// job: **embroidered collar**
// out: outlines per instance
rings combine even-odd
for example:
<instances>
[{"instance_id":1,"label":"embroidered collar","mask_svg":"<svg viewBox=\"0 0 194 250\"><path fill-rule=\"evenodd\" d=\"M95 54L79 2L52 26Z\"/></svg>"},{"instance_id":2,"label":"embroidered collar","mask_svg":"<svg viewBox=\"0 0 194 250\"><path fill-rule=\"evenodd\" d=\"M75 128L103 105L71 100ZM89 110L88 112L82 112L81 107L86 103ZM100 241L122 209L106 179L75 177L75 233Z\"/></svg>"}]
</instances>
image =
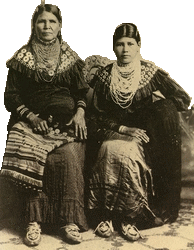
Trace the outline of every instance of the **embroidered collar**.
<instances>
[{"instance_id":1,"label":"embroidered collar","mask_svg":"<svg viewBox=\"0 0 194 250\"><path fill-rule=\"evenodd\" d=\"M58 68L56 74L59 74L64 72L70 68L79 58L76 52L73 51L66 42L63 41L60 46L61 46L61 49L60 60ZM37 70L36 68L35 59L33 55L32 49L31 46L27 45L24 45L20 50L15 53L14 58L20 63L25 66L29 69L33 71Z\"/></svg>"},{"instance_id":2,"label":"embroidered collar","mask_svg":"<svg viewBox=\"0 0 194 250\"><path fill-rule=\"evenodd\" d=\"M144 60L141 60L141 79L139 83L138 89L140 89L142 88L149 83L154 76L158 68L152 63ZM111 72L113 65L114 64L110 64L108 65L100 71L99 71L97 75L101 82L102 82L109 86L111 81Z\"/></svg>"}]
</instances>

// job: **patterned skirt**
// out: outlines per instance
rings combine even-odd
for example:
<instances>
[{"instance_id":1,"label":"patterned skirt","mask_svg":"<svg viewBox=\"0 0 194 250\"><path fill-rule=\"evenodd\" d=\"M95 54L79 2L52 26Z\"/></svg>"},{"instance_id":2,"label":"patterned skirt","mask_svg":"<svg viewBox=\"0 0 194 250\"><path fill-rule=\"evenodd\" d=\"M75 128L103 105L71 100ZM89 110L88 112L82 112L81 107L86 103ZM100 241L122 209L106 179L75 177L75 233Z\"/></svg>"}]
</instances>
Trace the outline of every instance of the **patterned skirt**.
<instances>
[{"instance_id":1,"label":"patterned skirt","mask_svg":"<svg viewBox=\"0 0 194 250\"><path fill-rule=\"evenodd\" d=\"M34 221L61 226L71 223L77 224L81 230L87 230L87 224L84 211L84 183L85 149L85 142L79 142L67 136L58 135L58 140L51 138L44 138L40 135L33 134L30 128L25 123L19 123L14 126L10 132L4 157L3 165L0 176L2 183L6 181L15 186L11 189L15 194L15 203L9 205L14 206L19 203L20 210L25 224ZM6 204L9 198L9 191L4 199L0 199L0 211L7 208L1 205ZM2 211L2 214L6 213L6 211ZM6 187L5 183L5 192L7 192Z\"/></svg>"},{"instance_id":2,"label":"patterned skirt","mask_svg":"<svg viewBox=\"0 0 194 250\"><path fill-rule=\"evenodd\" d=\"M103 211L107 210L111 212L116 213L128 218L134 218L148 210L153 215L148 203L148 197L152 192L152 177L151 170L145 162L144 151L142 146L136 139L113 132L110 138L118 138L104 141L98 153L97 160L94 166L90 180L89 187L89 201L88 205L89 209L95 209Z\"/></svg>"}]
</instances>

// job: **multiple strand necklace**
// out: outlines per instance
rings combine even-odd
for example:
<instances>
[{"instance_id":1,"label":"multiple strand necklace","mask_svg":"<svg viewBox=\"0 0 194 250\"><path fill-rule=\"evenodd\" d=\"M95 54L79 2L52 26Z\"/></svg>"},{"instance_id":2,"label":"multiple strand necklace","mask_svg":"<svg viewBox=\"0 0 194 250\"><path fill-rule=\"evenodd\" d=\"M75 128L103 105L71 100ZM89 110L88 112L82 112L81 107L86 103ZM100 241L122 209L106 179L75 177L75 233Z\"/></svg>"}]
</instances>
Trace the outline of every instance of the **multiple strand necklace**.
<instances>
[{"instance_id":1,"label":"multiple strand necklace","mask_svg":"<svg viewBox=\"0 0 194 250\"><path fill-rule=\"evenodd\" d=\"M133 98L138 88L139 82L141 79L141 69L139 55L137 55L135 59L130 63L125 66L124 65L120 66L119 67L118 62L114 62L111 74L110 93L113 101L117 104L122 108L124 109L128 108L131 104L133 100Z\"/></svg>"},{"instance_id":2,"label":"multiple strand necklace","mask_svg":"<svg viewBox=\"0 0 194 250\"><path fill-rule=\"evenodd\" d=\"M37 39L34 39L32 42L32 47L35 53L36 63L37 72L38 72L40 78L46 82L50 82L52 81L59 62L60 48L60 44L58 39L54 39L54 40L48 43L46 43L42 42Z\"/></svg>"}]
</instances>

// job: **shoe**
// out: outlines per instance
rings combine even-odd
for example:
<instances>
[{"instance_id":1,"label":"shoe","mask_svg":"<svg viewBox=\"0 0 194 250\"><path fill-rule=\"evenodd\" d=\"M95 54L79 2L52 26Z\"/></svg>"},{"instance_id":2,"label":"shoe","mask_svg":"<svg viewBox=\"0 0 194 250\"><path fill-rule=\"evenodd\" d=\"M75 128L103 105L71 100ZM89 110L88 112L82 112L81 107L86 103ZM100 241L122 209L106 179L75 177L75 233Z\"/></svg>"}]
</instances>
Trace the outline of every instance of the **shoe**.
<instances>
[{"instance_id":1,"label":"shoe","mask_svg":"<svg viewBox=\"0 0 194 250\"><path fill-rule=\"evenodd\" d=\"M173 210L171 209L164 209L161 213L161 218L163 219L164 223L171 223L175 222L178 217L178 209Z\"/></svg>"},{"instance_id":2,"label":"shoe","mask_svg":"<svg viewBox=\"0 0 194 250\"><path fill-rule=\"evenodd\" d=\"M41 240L41 230L40 225L36 222L30 222L28 225L26 232L26 235L24 239L24 243L28 246L35 246L39 245L39 244Z\"/></svg>"},{"instance_id":3,"label":"shoe","mask_svg":"<svg viewBox=\"0 0 194 250\"><path fill-rule=\"evenodd\" d=\"M164 225L164 221L160 218L159 217L155 217L153 224L154 227L158 227Z\"/></svg>"},{"instance_id":4,"label":"shoe","mask_svg":"<svg viewBox=\"0 0 194 250\"><path fill-rule=\"evenodd\" d=\"M138 229L133 225L133 226L129 224L123 223L121 223L121 231L122 233L125 237L126 238L130 241L136 241L140 238L143 238L140 233Z\"/></svg>"},{"instance_id":5,"label":"shoe","mask_svg":"<svg viewBox=\"0 0 194 250\"><path fill-rule=\"evenodd\" d=\"M82 242L82 238L80 233L79 230L80 230L77 225L73 224L69 224L60 228L60 231L65 240L66 240L70 243L77 244Z\"/></svg>"},{"instance_id":6,"label":"shoe","mask_svg":"<svg viewBox=\"0 0 194 250\"><path fill-rule=\"evenodd\" d=\"M112 234L114 230L112 225L112 221L108 222L110 221L103 221L101 222L100 222L94 231L94 233L95 233L102 237L110 237Z\"/></svg>"}]
</instances>

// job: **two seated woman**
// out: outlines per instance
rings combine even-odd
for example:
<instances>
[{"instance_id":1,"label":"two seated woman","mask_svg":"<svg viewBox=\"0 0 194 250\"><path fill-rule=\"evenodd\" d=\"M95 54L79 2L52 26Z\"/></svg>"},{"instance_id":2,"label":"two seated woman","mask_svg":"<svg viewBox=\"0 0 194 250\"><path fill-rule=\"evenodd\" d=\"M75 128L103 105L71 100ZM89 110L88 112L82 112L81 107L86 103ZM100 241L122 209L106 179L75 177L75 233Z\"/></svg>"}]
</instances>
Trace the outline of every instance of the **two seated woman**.
<instances>
[{"instance_id":1,"label":"two seated woman","mask_svg":"<svg viewBox=\"0 0 194 250\"><path fill-rule=\"evenodd\" d=\"M178 215L180 201L181 151L180 130L177 111L184 110L189 106L190 98L181 87L174 82L164 71L158 68L152 63L146 62L140 58L140 37L136 26L132 24L123 24L116 29L113 38L113 48L118 60L99 70L89 84L94 90L91 107L88 113L88 132L85 119L86 95L89 87L85 81L83 72L84 63L77 55L61 38L61 25L62 19L58 7L46 4L38 6L33 18L33 24L32 35L28 44L20 49L7 64L9 70L5 95L5 106L12 114L12 123L10 127L1 173L1 178L6 178L18 186L18 191L25 201L25 222L27 226L24 242L29 246L39 245L41 238L41 231L40 224L48 223L59 226L61 235L64 240L75 243L80 243L82 239L80 232L88 229L84 205L84 168L87 161L89 172L88 177L89 181L87 195L87 208L97 214L98 219L95 232L104 237L110 236L113 230L112 221L117 222L124 236L129 240L137 240L140 236L138 229L140 222L145 221L145 225L154 226L161 225L166 222L175 220ZM87 154L89 158L85 162L86 138L89 146Z\"/></svg>"}]
</instances>

